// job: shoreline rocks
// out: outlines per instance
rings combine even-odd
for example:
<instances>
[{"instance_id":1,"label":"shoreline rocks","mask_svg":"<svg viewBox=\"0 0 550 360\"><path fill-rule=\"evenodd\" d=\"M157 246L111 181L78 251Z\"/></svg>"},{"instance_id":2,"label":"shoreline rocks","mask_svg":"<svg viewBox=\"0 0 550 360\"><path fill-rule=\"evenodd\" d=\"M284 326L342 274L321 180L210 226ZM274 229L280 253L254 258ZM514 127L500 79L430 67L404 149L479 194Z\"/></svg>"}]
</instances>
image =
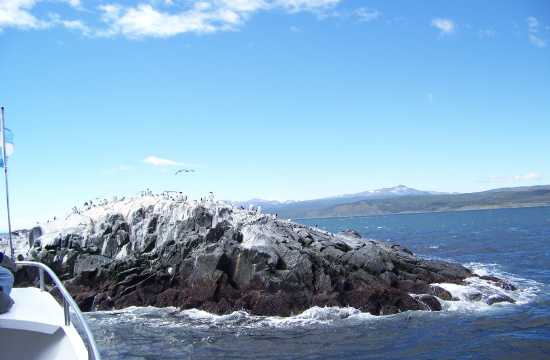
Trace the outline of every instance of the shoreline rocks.
<instances>
[{"instance_id":1,"label":"shoreline rocks","mask_svg":"<svg viewBox=\"0 0 550 360\"><path fill-rule=\"evenodd\" d=\"M29 234L30 258L46 263L61 277L83 311L116 309L132 306L176 306L184 309L196 308L219 314L243 309L254 315L272 315L287 316L300 313L313 306L351 306L374 315L387 315L409 310L441 311L440 299L453 300L452 294L433 284L442 283L462 284L465 279L474 275L470 270L458 264L420 258L404 247L361 238L357 232L348 230L340 234L333 234L279 219L274 216L235 208L221 203L198 203L148 196L122 201L100 209L95 208L59 223L34 229ZM19 282L30 281L26 273L17 276Z\"/></svg>"}]
</instances>

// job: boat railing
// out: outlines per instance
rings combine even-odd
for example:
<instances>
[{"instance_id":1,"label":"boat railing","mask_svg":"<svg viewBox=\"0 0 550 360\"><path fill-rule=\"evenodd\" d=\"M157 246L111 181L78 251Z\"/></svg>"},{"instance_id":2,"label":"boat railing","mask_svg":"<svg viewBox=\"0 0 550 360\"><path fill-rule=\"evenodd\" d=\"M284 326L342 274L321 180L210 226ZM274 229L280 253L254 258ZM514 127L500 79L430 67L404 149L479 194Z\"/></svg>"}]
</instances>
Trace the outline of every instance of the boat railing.
<instances>
[{"instance_id":1,"label":"boat railing","mask_svg":"<svg viewBox=\"0 0 550 360\"><path fill-rule=\"evenodd\" d=\"M45 278L45 273L47 274L61 295L63 303L65 325L70 327L71 321L71 315L70 310L72 309L75 316L79 323L86 338L85 341L88 347L88 357L92 360L101 360L100 354L97 348L93 335L88 326L81 311L76 303L54 271L46 265L42 263L31 261L17 261L16 264L21 267L30 267L37 268L39 273L39 282L40 290L46 291Z\"/></svg>"}]
</instances>

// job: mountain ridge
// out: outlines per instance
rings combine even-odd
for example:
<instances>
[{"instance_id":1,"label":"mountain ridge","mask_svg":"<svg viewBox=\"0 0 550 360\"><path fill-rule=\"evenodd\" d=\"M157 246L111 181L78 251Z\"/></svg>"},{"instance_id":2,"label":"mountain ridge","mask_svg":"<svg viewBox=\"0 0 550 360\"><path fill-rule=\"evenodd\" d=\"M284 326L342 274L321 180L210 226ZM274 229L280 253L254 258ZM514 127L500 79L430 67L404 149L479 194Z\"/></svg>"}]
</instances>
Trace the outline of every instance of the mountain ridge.
<instances>
[{"instance_id":1,"label":"mountain ridge","mask_svg":"<svg viewBox=\"0 0 550 360\"><path fill-rule=\"evenodd\" d=\"M284 217L297 218L341 217L412 213L455 211L544 206L550 206L550 185L541 185L517 187L498 188L484 191L468 193L444 193L419 190L407 187L403 185L365 192L335 197L283 203L241 203L248 206L252 205L261 206L264 211L274 213Z\"/></svg>"},{"instance_id":2,"label":"mountain ridge","mask_svg":"<svg viewBox=\"0 0 550 360\"><path fill-rule=\"evenodd\" d=\"M270 212L274 212L277 208L287 206L301 206L304 204L308 204L312 207L327 206L345 203L367 199L396 197L403 196L423 195L436 194L447 194L447 193L431 191L418 190L404 185L396 185L396 186L364 191L357 193L344 194L306 200L290 200L282 201L257 198L244 201L236 201L230 202L236 206L241 206L247 208L251 206L260 207L264 210Z\"/></svg>"}]
</instances>

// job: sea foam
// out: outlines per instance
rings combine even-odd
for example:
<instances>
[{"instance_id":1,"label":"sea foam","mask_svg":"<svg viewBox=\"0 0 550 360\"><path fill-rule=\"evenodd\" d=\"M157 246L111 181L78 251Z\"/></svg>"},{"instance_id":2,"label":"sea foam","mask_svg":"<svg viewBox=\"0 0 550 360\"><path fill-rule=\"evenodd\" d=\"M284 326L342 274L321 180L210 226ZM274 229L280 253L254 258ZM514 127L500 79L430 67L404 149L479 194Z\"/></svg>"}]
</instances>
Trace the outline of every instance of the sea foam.
<instances>
[{"instance_id":1,"label":"sea foam","mask_svg":"<svg viewBox=\"0 0 550 360\"><path fill-rule=\"evenodd\" d=\"M497 264L489 264L471 263L465 265L473 270L475 274L482 276L487 275L496 276L516 286L517 290L505 290L488 281L475 277L468 278L465 285L460 285L447 283L437 284L450 292L458 300L454 301L441 300L443 311L438 313L432 312L415 312L409 311L398 314L386 316L375 316L351 307L313 307L300 314L288 317L272 316L260 316L252 315L245 311L237 311L223 315L218 315L197 309L182 310L174 307L161 308L151 307L131 307L121 310L96 312L88 315L93 318L107 325L110 321L136 322L144 326L159 327L220 328L252 329L257 328L293 328L298 327L342 325L359 322L380 321L391 319L441 315L455 313L471 314L500 311L524 305L534 300L540 292L542 284L501 271ZM516 303L503 303L488 305L485 298L476 297L476 294L482 294L486 297L491 295L503 295L514 299Z\"/></svg>"}]
</instances>

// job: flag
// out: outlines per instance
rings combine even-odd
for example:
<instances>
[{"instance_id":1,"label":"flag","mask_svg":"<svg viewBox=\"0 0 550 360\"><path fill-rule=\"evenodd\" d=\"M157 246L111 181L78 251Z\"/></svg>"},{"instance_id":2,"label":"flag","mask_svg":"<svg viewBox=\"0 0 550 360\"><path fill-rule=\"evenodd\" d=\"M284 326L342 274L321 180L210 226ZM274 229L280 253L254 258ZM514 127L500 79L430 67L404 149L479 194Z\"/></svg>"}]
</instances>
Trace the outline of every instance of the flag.
<instances>
[{"instance_id":1,"label":"flag","mask_svg":"<svg viewBox=\"0 0 550 360\"><path fill-rule=\"evenodd\" d=\"M7 128L4 128L4 132L3 135L5 138L4 140L6 148L5 150L6 152L6 157L10 157L13 154L14 148L13 134L11 130ZM3 154L4 150L3 147L3 143L0 142L0 168L4 168L4 159Z\"/></svg>"}]
</instances>

